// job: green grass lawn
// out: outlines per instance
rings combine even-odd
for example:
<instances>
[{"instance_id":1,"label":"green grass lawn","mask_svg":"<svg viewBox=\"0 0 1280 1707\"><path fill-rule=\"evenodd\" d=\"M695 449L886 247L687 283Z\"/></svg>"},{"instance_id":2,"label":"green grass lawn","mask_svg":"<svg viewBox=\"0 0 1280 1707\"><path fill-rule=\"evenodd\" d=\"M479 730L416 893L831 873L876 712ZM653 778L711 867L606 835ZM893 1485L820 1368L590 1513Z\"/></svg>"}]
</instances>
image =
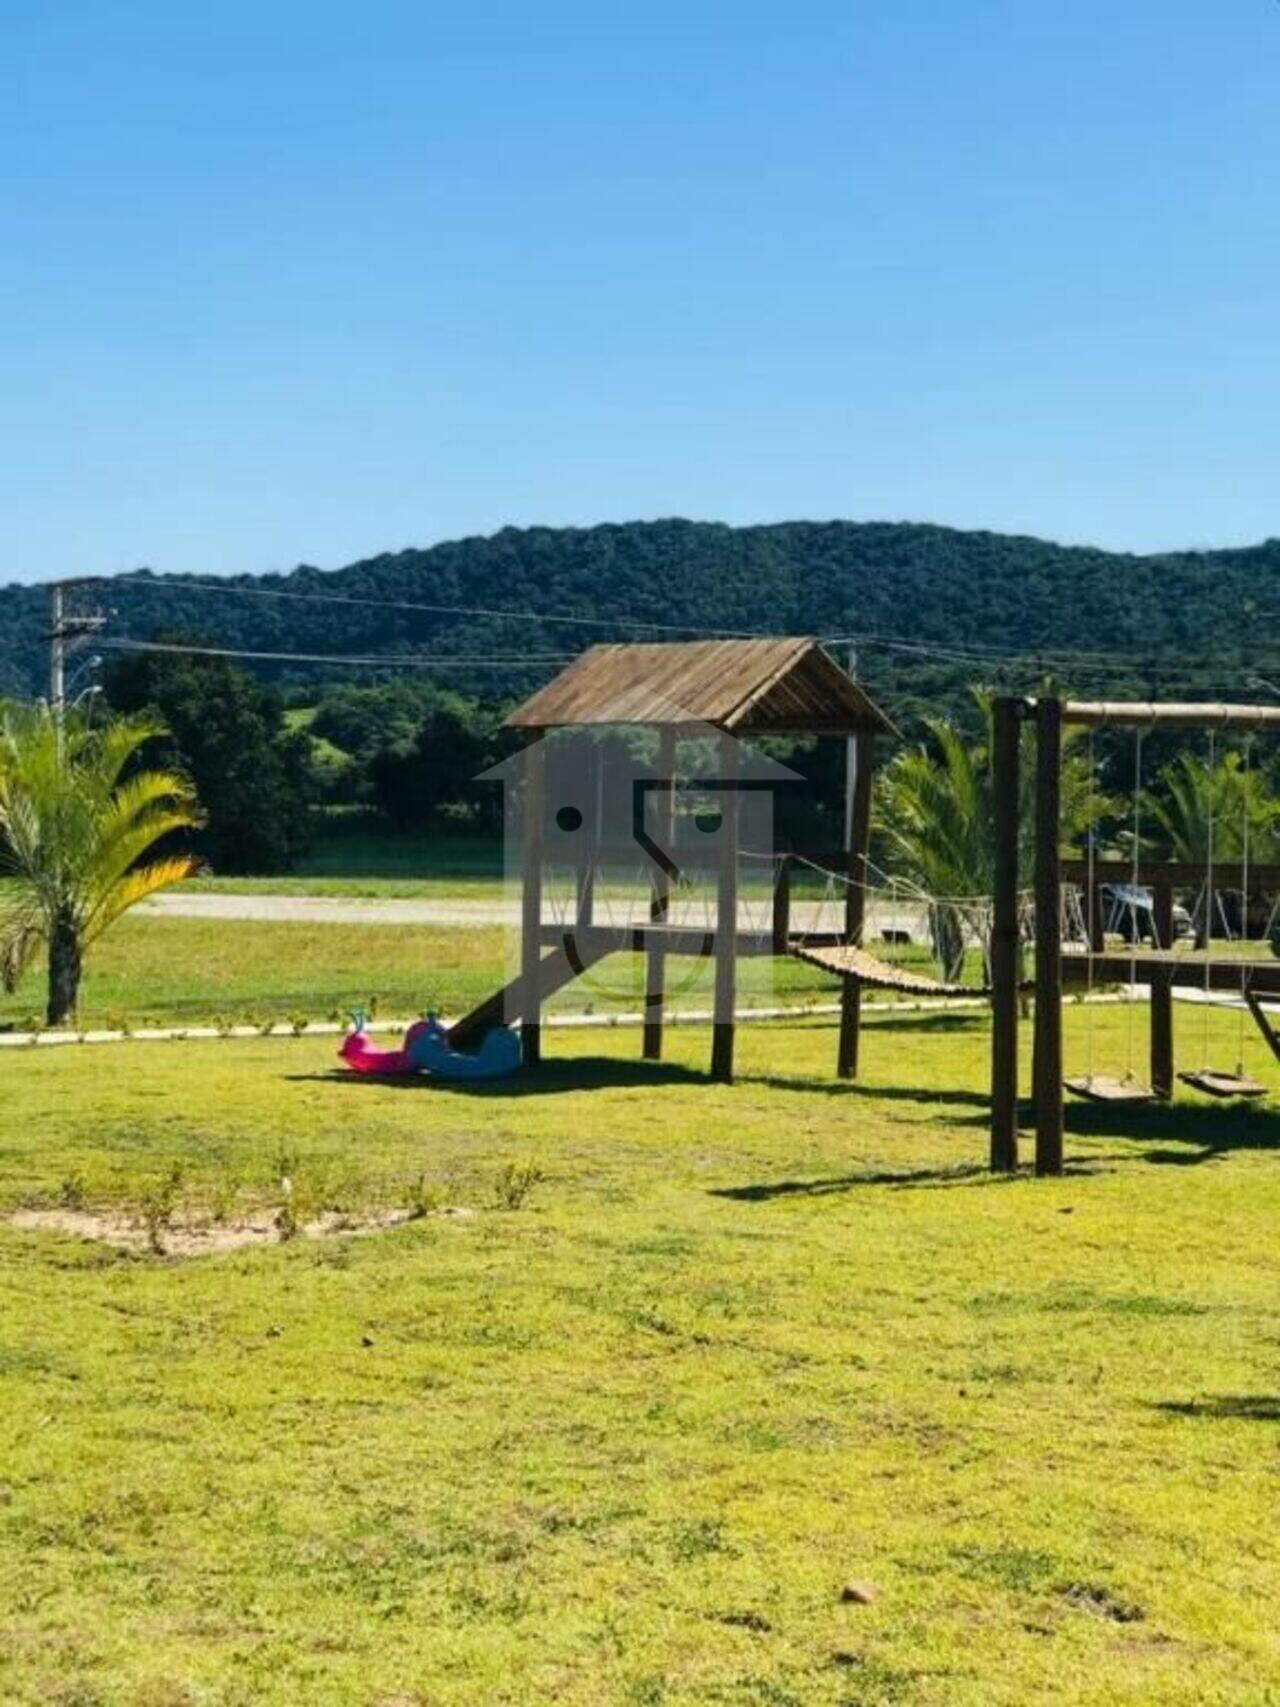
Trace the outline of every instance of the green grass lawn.
<instances>
[{"instance_id":1,"label":"green grass lawn","mask_svg":"<svg viewBox=\"0 0 1280 1707\"><path fill-rule=\"evenodd\" d=\"M507 942L501 927L475 928L214 921L135 914L120 921L91 951L82 990L79 1022L87 1029L127 1022L130 1026L327 1018L373 1002L383 1015L406 1016L431 1007L454 1017L505 982ZM551 1006L560 1010L634 1008L642 998L643 962L639 956L618 955L560 994ZM832 981L798 962L763 959L741 963L740 984L743 1002L833 1000ZM711 963L671 957L668 982L673 1007L709 1007ZM12 996L0 993L0 1027L25 1029L44 1009L44 970L36 965Z\"/></svg>"},{"instance_id":2,"label":"green grass lawn","mask_svg":"<svg viewBox=\"0 0 1280 1707\"><path fill-rule=\"evenodd\" d=\"M179 1215L279 1208L286 1171L298 1206L358 1212L431 1197L476 1213L427 1216L380 1235L291 1243L194 1259L135 1254L0 1224L0 1699L17 1707L397 1707L503 1703L588 1707L834 1707L839 1704L1241 1703L1279 1702L1280 1472L1280 1074L1269 1107L1072 1108L1066 1179L993 1181L982 1172L988 1030L982 1014L872 1020L859 1085L833 1081L834 1031L813 1021L743 1030L736 1087L705 1084L706 1032L675 1030L664 1069L642 1069L633 1033L553 1034L541 1076L468 1090L333 1077L332 1040L111 1045L0 1057L0 1218L24 1203L140 1211L175 1168ZM519 1209L495 1208L495 1181L510 1161L531 1161L546 1174ZM1095 1049L1123 1058L1127 1015L1101 1011ZM875 1585L871 1605L841 1602L850 1578ZM1080 1051L1081 1011L1069 1010L1069 1054Z\"/></svg>"},{"instance_id":3,"label":"green grass lawn","mask_svg":"<svg viewBox=\"0 0 1280 1707\"><path fill-rule=\"evenodd\" d=\"M289 874L278 876L229 876L216 873L193 880L189 887L204 892L328 896L354 898L383 898L499 900L502 896L504 861L502 838L457 834L391 832L357 817L337 816L337 828L322 828ZM820 900L824 891L824 877L811 867L800 864L793 872L793 892L797 899ZM755 886L763 890L769 880L767 867L762 865ZM753 881L749 869L744 875L746 886Z\"/></svg>"},{"instance_id":4,"label":"green grass lawn","mask_svg":"<svg viewBox=\"0 0 1280 1707\"><path fill-rule=\"evenodd\" d=\"M503 854L501 838L394 833L354 820L337 819L338 828L320 830L291 873L279 877L213 875L195 880L192 887L210 892L332 895L337 897L440 898L488 899L501 897Z\"/></svg>"}]
</instances>

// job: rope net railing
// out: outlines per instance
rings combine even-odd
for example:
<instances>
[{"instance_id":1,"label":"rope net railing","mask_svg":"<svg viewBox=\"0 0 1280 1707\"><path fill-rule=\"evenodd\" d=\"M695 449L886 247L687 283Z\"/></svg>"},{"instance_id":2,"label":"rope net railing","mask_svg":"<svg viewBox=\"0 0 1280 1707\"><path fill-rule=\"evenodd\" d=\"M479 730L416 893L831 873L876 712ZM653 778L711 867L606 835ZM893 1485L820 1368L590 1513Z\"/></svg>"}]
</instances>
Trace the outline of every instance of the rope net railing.
<instances>
[{"instance_id":1,"label":"rope net railing","mask_svg":"<svg viewBox=\"0 0 1280 1707\"><path fill-rule=\"evenodd\" d=\"M791 945L801 949L822 941L842 941L872 953L888 967L922 973L930 966L944 985L971 982L975 994L989 986L993 903L988 894L934 894L912 879L864 860L865 876L836 870L804 854L738 850L737 929L764 937L774 930L780 869L786 864L792 877L788 908ZM548 862L543 871L543 919L568 931L584 917L584 895L589 893L591 922L607 928L628 929L651 923L656 890L654 867L649 863L610 857L584 863ZM705 859L679 867L679 875L667 884L661 912L664 924L709 934L717 928L719 867ZM1026 946L1034 937L1034 903L1029 889L1018 896L1019 938ZM849 932L850 897L857 892L857 928Z\"/></svg>"}]
</instances>

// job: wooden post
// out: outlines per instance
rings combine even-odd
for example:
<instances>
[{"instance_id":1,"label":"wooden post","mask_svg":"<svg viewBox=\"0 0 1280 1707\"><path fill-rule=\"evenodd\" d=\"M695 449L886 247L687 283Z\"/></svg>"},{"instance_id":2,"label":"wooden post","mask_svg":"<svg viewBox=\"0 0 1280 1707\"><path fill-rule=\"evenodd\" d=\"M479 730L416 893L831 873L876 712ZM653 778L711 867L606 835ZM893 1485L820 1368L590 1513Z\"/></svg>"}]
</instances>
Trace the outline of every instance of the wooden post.
<instances>
[{"instance_id":1,"label":"wooden post","mask_svg":"<svg viewBox=\"0 0 1280 1707\"><path fill-rule=\"evenodd\" d=\"M659 733L658 764L658 788L655 792L657 824L654 837L667 855L671 857L675 809L675 782L676 732L673 727L662 727ZM656 1061L661 1059L662 1052L664 1008L664 950L659 946L651 946L648 951L643 1037L643 1059ZM670 908L670 877L665 869L658 867L654 871L649 912L651 924L666 923Z\"/></svg>"},{"instance_id":2,"label":"wooden post","mask_svg":"<svg viewBox=\"0 0 1280 1707\"><path fill-rule=\"evenodd\" d=\"M583 842L577 869L577 924L579 929L588 930L594 922L594 893L597 869L601 850L601 830L602 808L600 796L603 783L604 763L604 747L598 740L594 745L593 767L595 796L590 824L584 824Z\"/></svg>"},{"instance_id":3,"label":"wooden post","mask_svg":"<svg viewBox=\"0 0 1280 1707\"><path fill-rule=\"evenodd\" d=\"M867 862L870 842L873 760L873 738L867 730L855 736L854 756L856 765L850 816L847 868L850 883L846 890L844 936L849 943L861 943L866 907ZM837 1069L838 1076L847 1079L855 1078L858 1072L862 986L856 979L842 979Z\"/></svg>"},{"instance_id":4,"label":"wooden post","mask_svg":"<svg viewBox=\"0 0 1280 1707\"><path fill-rule=\"evenodd\" d=\"M715 946L715 988L711 1077L722 1082L732 1082L733 1073L736 984L737 892L737 803L738 743L730 733L722 732L719 745L722 810Z\"/></svg>"},{"instance_id":5,"label":"wooden post","mask_svg":"<svg viewBox=\"0 0 1280 1707\"><path fill-rule=\"evenodd\" d=\"M1276 1060L1280 1062L1280 1034L1273 1025L1256 992L1246 987L1244 998L1247 1007L1264 1039Z\"/></svg>"},{"instance_id":6,"label":"wooden post","mask_svg":"<svg viewBox=\"0 0 1280 1707\"><path fill-rule=\"evenodd\" d=\"M786 854L779 857L776 869L773 896L772 923L772 936L773 952L775 956L785 956L789 949L792 869L792 855Z\"/></svg>"},{"instance_id":7,"label":"wooden post","mask_svg":"<svg viewBox=\"0 0 1280 1707\"><path fill-rule=\"evenodd\" d=\"M593 851L587 846L579 857L577 872L577 929L588 930L594 922L594 891L596 862Z\"/></svg>"},{"instance_id":8,"label":"wooden post","mask_svg":"<svg viewBox=\"0 0 1280 1707\"><path fill-rule=\"evenodd\" d=\"M540 942L545 795L545 745L540 735L525 750L525 793L522 831L521 998L521 1053L524 1067L535 1067L540 1059L540 976L541 946Z\"/></svg>"},{"instance_id":9,"label":"wooden post","mask_svg":"<svg viewBox=\"0 0 1280 1707\"><path fill-rule=\"evenodd\" d=\"M994 1171L1015 1172L1018 1165L1018 1134L1017 1111L1018 1081L1019 922L1018 915L1019 817L1019 746L1021 702L1004 696L994 701L992 771L994 850L992 939L991 944L992 1020L990 1168Z\"/></svg>"},{"instance_id":10,"label":"wooden post","mask_svg":"<svg viewBox=\"0 0 1280 1707\"><path fill-rule=\"evenodd\" d=\"M1095 883L1088 892L1088 912L1089 948L1096 953L1105 952L1106 911L1101 883Z\"/></svg>"},{"instance_id":11,"label":"wooden post","mask_svg":"<svg viewBox=\"0 0 1280 1707\"><path fill-rule=\"evenodd\" d=\"M1060 866L1061 809L1062 701L1053 697L1039 700L1036 709L1037 750L1035 848L1035 1014L1033 1083L1036 1131L1036 1173L1042 1175L1060 1175L1063 1163L1061 897Z\"/></svg>"},{"instance_id":12,"label":"wooden post","mask_svg":"<svg viewBox=\"0 0 1280 1707\"><path fill-rule=\"evenodd\" d=\"M1153 1093L1160 1101L1171 1101L1174 1089L1174 1035L1172 983L1161 970L1152 970L1150 987L1150 1080ZM1172 885L1167 881L1158 881L1153 887L1153 923L1157 948L1170 949L1174 942Z\"/></svg>"}]
</instances>

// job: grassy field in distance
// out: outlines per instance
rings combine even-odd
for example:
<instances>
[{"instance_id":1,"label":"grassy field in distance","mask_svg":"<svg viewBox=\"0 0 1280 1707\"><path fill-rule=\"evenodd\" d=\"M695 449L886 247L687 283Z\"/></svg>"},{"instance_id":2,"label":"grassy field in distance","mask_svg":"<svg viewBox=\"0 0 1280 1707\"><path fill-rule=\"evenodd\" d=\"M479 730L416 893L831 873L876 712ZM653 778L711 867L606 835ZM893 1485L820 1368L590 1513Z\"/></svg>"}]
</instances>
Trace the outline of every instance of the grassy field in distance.
<instances>
[{"instance_id":1,"label":"grassy field in distance","mask_svg":"<svg viewBox=\"0 0 1280 1707\"><path fill-rule=\"evenodd\" d=\"M381 1014L411 1016L429 1007L454 1018L507 980L506 942L502 928L206 920L136 914L119 921L90 952L82 992L81 1027L254 1021L258 1018L324 1020L375 1000ZM643 960L637 955L616 956L560 994L551 1006L558 1009L633 1007L642 999ZM758 960L740 964L741 1000L834 1000L832 981L796 961ZM43 1011L44 971L37 965L11 996L0 992L0 1027L23 1029ZM672 956L667 979L673 1006L709 1006L710 965Z\"/></svg>"},{"instance_id":2,"label":"grassy field in distance","mask_svg":"<svg viewBox=\"0 0 1280 1707\"><path fill-rule=\"evenodd\" d=\"M360 814L332 815L330 828L320 830L291 873L278 876L227 876L216 873L194 880L191 887L208 892L302 894L365 897L438 898L442 892L461 899L486 899L500 895L503 866L502 844L499 838L398 834L371 826Z\"/></svg>"},{"instance_id":3,"label":"grassy field in distance","mask_svg":"<svg viewBox=\"0 0 1280 1707\"><path fill-rule=\"evenodd\" d=\"M634 1033L552 1034L542 1076L469 1090L334 1077L331 1039L61 1049L7 1060L0 1116L0 1697L16 1707L345 1707L554 1702L572 1707L771 1707L1259 1704L1280 1698L1275 1444L1280 1407L1275 1107L1071 1108L1065 1179L994 1181L982 1172L989 1032L982 1012L871 1019L859 1084L833 1080L834 1030L812 1022L744 1029L736 1087L706 1084L707 1032L674 1030L665 1067L642 1068ZM280 1214L286 1173L296 1215L428 1209L396 1230L186 1258L121 1251L7 1221L20 1206L144 1217L165 1190L176 1218ZM1123 1059L1127 1015L1096 1013L1098 1057ZM510 1163L534 1169L519 1204L503 1184ZM869 1605L841 1599L849 1580L870 1584ZM1068 1052L1080 1051L1082 1012L1071 1008Z\"/></svg>"},{"instance_id":4,"label":"grassy field in distance","mask_svg":"<svg viewBox=\"0 0 1280 1707\"><path fill-rule=\"evenodd\" d=\"M393 832L377 827L360 814L333 814L291 872L278 876L210 874L192 881L189 887L205 892L441 899L499 899L503 880L503 846L500 838L456 834ZM797 867L792 878L795 894L817 899L823 891L823 878L808 868ZM745 870L744 881L763 888L769 881L767 866L757 874Z\"/></svg>"}]
</instances>

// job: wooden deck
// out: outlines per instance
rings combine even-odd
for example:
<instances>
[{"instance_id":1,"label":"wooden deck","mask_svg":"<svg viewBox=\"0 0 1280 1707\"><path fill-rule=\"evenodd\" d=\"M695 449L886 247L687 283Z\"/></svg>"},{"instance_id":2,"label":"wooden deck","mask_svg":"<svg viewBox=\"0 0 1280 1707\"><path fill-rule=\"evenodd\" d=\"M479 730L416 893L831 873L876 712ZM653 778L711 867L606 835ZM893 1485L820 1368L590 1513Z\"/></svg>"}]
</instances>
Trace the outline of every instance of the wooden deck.
<instances>
[{"instance_id":1,"label":"wooden deck","mask_svg":"<svg viewBox=\"0 0 1280 1707\"><path fill-rule=\"evenodd\" d=\"M1089 981L1091 961L1093 984L1130 983L1149 984L1159 980L1174 988L1206 988L1239 994L1244 987L1262 996L1280 995L1280 959L1274 958L1237 961L1192 950L1141 950L1134 956L1119 950L1092 955L1065 947L1062 956L1063 983L1074 988Z\"/></svg>"}]
</instances>

